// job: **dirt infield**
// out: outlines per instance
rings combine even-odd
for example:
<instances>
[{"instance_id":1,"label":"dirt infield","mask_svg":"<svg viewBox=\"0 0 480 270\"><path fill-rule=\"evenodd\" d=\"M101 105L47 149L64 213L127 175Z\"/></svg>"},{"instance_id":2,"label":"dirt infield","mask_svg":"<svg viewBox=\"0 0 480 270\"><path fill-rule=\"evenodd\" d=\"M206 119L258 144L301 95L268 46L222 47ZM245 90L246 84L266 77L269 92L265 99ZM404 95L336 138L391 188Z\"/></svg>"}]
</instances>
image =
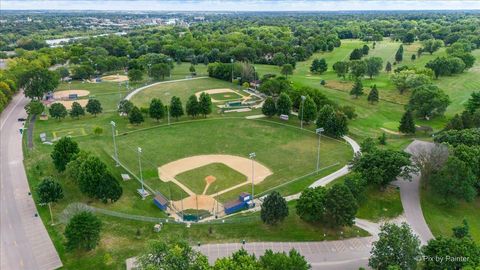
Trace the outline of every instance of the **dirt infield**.
<instances>
[{"instance_id":1,"label":"dirt infield","mask_svg":"<svg viewBox=\"0 0 480 270\"><path fill-rule=\"evenodd\" d=\"M110 76L106 76L102 77L102 80L113 82L124 82L129 80L128 77L129 76L121 75L108 75Z\"/></svg>"},{"instance_id":2,"label":"dirt infield","mask_svg":"<svg viewBox=\"0 0 480 270\"><path fill-rule=\"evenodd\" d=\"M64 101L56 101L52 103L59 103L63 104L66 108L68 110L70 110L72 106L73 102L77 102L83 107L85 107L88 102L88 99L82 99L78 100Z\"/></svg>"},{"instance_id":3,"label":"dirt infield","mask_svg":"<svg viewBox=\"0 0 480 270\"><path fill-rule=\"evenodd\" d=\"M179 210L186 209L198 209L210 211L211 213L220 212L224 209L221 203L217 203L217 202L212 196L204 195L193 195L179 201L172 201L173 204L175 208ZM217 209L218 206L218 211Z\"/></svg>"},{"instance_id":4,"label":"dirt infield","mask_svg":"<svg viewBox=\"0 0 480 270\"><path fill-rule=\"evenodd\" d=\"M198 99L200 97L201 93L213 94L226 93L235 93L236 95L236 92L231 89L225 88L223 88L219 89L211 89L198 92L195 93ZM217 103L217 102L221 102L223 101L217 100L216 100L212 98L212 102Z\"/></svg>"},{"instance_id":5,"label":"dirt infield","mask_svg":"<svg viewBox=\"0 0 480 270\"><path fill-rule=\"evenodd\" d=\"M75 94L79 97L84 97L89 95L90 93L89 91L85 90L65 90L61 91L58 91L53 93L54 99L57 100L68 99L70 94Z\"/></svg>"}]
</instances>

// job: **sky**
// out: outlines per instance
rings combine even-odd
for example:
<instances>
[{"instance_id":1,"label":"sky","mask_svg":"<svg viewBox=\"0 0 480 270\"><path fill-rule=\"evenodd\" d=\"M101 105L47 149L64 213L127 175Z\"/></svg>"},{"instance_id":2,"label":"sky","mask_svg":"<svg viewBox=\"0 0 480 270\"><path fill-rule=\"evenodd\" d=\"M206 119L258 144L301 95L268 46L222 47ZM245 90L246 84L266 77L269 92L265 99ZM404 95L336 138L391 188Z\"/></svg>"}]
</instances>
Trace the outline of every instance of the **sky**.
<instances>
[{"instance_id":1,"label":"sky","mask_svg":"<svg viewBox=\"0 0 480 270\"><path fill-rule=\"evenodd\" d=\"M110 10L141 11L145 10L152 11L337 11L360 10L480 10L480 0L469 0L465 1L453 0L390 0L386 1L364 0L302 0L298 1L278 0L228 0L224 1L216 0L190 0L186 1L170 0L132 0L128 1L124 0L72 0L68 1L50 0L19 0L15 1L9 0L0 0L0 10Z\"/></svg>"}]
</instances>

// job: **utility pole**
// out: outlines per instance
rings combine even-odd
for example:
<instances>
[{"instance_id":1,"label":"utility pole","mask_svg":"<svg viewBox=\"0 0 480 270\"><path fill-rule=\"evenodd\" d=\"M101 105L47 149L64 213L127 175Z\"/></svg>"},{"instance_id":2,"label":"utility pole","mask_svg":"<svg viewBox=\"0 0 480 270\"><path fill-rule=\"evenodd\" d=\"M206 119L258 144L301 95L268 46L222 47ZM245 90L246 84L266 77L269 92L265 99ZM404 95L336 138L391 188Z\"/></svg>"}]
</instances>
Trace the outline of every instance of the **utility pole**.
<instances>
[{"instance_id":1,"label":"utility pole","mask_svg":"<svg viewBox=\"0 0 480 270\"><path fill-rule=\"evenodd\" d=\"M249 157L252 161L252 195L251 193L252 200L253 202L254 196L254 160L256 156L256 154L257 153L253 152L249 154Z\"/></svg>"},{"instance_id":2,"label":"utility pole","mask_svg":"<svg viewBox=\"0 0 480 270\"><path fill-rule=\"evenodd\" d=\"M141 162L141 158L142 148L138 147L137 149L138 153L139 169L141 184L141 195L144 200L145 198L145 193L143 181L142 167Z\"/></svg>"},{"instance_id":3,"label":"utility pole","mask_svg":"<svg viewBox=\"0 0 480 270\"><path fill-rule=\"evenodd\" d=\"M112 127L112 134L114 149L114 156L116 163L116 167L120 166L119 165L118 153L117 149L116 140L116 123L113 121L110 122L110 123Z\"/></svg>"},{"instance_id":4,"label":"utility pole","mask_svg":"<svg viewBox=\"0 0 480 270\"><path fill-rule=\"evenodd\" d=\"M231 83L233 83L233 79L234 75L233 72L233 68L234 64L233 66L234 60L235 59L231 58Z\"/></svg>"},{"instance_id":5,"label":"utility pole","mask_svg":"<svg viewBox=\"0 0 480 270\"><path fill-rule=\"evenodd\" d=\"M303 119L304 105L306 97L307 96L303 96L302 94L301 98L302 102L301 103L301 129L303 129Z\"/></svg>"},{"instance_id":6,"label":"utility pole","mask_svg":"<svg viewBox=\"0 0 480 270\"><path fill-rule=\"evenodd\" d=\"M320 142L321 134L324 130L324 128L318 128L316 129L316 133L318 136L318 142L317 159L316 169L317 173L319 171L320 161Z\"/></svg>"}]
</instances>

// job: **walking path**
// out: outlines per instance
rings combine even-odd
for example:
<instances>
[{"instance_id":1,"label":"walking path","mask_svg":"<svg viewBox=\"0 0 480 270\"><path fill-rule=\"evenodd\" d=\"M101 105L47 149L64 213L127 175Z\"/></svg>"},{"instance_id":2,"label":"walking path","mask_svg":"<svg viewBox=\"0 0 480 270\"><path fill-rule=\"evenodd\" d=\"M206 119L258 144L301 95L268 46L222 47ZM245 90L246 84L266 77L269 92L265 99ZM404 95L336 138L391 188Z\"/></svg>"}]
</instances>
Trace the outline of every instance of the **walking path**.
<instances>
[{"instance_id":1,"label":"walking path","mask_svg":"<svg viewBox=\"0 0 480 270\"><path fill-rule=\"evenodd\" d=\"M124 99L126 100L130 100L133 96L142 91L153 86L159 85L161 84L165 84L177 82L202 79L209 78L204 76L203 77L199 77L182 79L165 81L158 82L141 87L136 89L128 94Z\"/></svg>"},{"instance_id":2,"label":"walking path","mask_svg":"<svg viewBox=\"0 0 480 270\"><path fill-rule=\"evenodd\" d=\"M0 212L1 216L0 229L0 269L23 269L34 270L39 269L43 270L56 269L63 265L40 217L36 217L37 209L31 195L23 163L22 140L19 130L24 125L16 119L21 117L26 118L24 107L29 101L19 92L0 116L0 177L1 193Z\"/></svg>"}]
</instances>

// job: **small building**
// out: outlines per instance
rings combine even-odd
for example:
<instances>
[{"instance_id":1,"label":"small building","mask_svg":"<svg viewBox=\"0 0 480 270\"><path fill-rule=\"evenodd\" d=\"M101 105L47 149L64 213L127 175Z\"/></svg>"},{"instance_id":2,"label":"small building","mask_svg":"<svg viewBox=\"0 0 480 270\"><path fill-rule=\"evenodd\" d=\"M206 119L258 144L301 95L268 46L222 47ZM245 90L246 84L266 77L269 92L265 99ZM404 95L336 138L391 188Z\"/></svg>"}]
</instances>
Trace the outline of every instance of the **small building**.
<instances>
[{"instance_id":1,"label":"small building","mask_svg":"<svg viewBox=\"0 0 480 270\"><path fill-rule=\"evenodd\" d=\"M238 199L233 201L228 202L224 204L224 209L226 215L231 214L251 207L252 204L251 199L251 195L248 193L244 192L240 194Z\"/></svg>"},{"instance_id":2,"label":"small building","mask_svg":"<svg viewBox=\"0 0 480 270\"><path fill-rule=\"evenodd\" d=\"M167 210L168 204L169 203L168 201L162 194L159 193L155 196L154 200L154 204L160 209L164 211Z\"/></svg>"}]
</instances>

